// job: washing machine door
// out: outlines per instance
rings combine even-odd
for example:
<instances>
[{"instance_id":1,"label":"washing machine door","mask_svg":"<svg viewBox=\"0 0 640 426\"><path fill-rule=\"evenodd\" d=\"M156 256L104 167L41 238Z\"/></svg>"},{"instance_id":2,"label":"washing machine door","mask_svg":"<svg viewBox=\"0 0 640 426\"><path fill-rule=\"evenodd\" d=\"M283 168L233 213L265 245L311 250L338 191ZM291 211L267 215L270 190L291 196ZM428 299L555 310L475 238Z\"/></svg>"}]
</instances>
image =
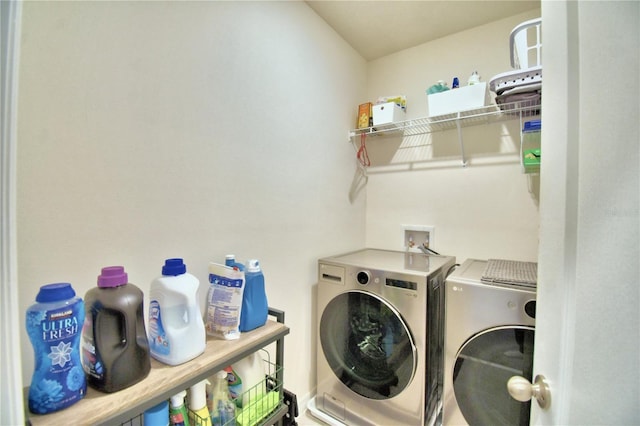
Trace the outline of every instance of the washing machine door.
<instances>
[{"instance_id":1,"label":"washing machine door","mask_svg":"<svg viewBox=\"0 0 640 426\"><path fill-rule=\"evenodd\" d=\"M372 293L354 290L340 294L330 301L322 314L320 325L320 339L325 358L334 373L342 383L361 396L372 399L380 400L392 398L402 392L411 382L417 366L417 350L409 328L398 311L383 299Z\"/></svg>"},{"instance_id":2,"label":"washing machine door","mask_svg":"<svg viewBox=\"0 0 640 426\"><path fill-rule=\"evenodd\" d=\"M455 397L459 408L469 425L529 425L530 402L519 402L509 396L506 382L514 375L522 376L531 381L532 375L534 339L534 328L527 326L505 326L488 329L475 335L466 341L457 354L453 372L453 385Z\"/></svg>"}]
</instances>

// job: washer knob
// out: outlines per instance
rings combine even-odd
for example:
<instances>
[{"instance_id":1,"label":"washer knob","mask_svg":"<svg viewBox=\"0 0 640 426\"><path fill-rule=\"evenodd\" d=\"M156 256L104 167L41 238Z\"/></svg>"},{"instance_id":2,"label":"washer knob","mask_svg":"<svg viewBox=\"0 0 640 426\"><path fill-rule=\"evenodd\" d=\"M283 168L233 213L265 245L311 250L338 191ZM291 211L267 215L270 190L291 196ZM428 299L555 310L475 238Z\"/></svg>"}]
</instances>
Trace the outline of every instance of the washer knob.
<instances>
[{"instance_id":1,"label":"washer knob","mask_svg":"<svg viewBox=\"0 0 640 426\"><path fill-rule=\"evenodd\" d=\"M366 271L359 271L357 275L357 280L361 285L365 285L369 283L370 279L370 276L368 272Z\"/></svg>"}]
</instances>

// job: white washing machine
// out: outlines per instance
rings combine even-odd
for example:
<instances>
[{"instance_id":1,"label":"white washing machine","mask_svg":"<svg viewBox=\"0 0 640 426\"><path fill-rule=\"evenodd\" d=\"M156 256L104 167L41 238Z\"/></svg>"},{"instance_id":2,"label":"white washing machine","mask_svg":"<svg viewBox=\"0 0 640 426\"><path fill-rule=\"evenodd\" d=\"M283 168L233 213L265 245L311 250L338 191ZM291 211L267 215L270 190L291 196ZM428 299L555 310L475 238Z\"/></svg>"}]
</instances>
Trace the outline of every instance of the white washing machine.
<instances>
[{"instance_id":1,"label":"white washing machine","mask_svg":"<svg viewBox=\"0 0 640 426\"><path fill-rule=\"evenodd\" d=\"M482 260L468 259L447 278L445 286L446 301L443 425L529 425L530 402L519 402L509 396L506 382L514 375L522 376L531 381L533 358L536 292L535 285L505 284L486 283L482 281L488 262Z\"/></svg>"},{"instance_id":2,"label":"white washing machine","mask_svg":"<svg viewBox=\"0 0 640 426\"><path fill-rule=\"evenodd\" d=\"M318 264L318 343L316 408L331 418L349 425L423 425L433 423L441 407L444 323L444 279L456 261L454 257L371 249L365 249L343 255L321 259Z\"/></svg>"}]
</instances>

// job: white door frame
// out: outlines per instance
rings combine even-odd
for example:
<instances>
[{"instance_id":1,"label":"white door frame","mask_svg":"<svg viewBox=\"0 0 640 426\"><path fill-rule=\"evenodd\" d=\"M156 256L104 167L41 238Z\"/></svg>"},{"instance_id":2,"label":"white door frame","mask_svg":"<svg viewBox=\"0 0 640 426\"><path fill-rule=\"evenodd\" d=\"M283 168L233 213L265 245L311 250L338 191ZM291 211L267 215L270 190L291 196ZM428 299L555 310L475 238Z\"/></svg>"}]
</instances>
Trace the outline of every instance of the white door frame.
<instances>
[{"instance_id":1,"label":"white door frame","mask_svg":"<svg viewBox=\"0 0 640 426\"><path fill-rule=\"evenodd\" d=\"M17 1L0 1L1 76L1 99L0 130L0 253L0 333L2 333L0 359L0 424L24 424L22 372L20 350L20 333L15 331L23 328L18 308L17 259L16 202L17 178L16 162L17 102L22 3Z\"/></svg>"},{"instance_id":2,"label":"white door frame","mask_svg":"<svg viewBox=\"0 0 640 426\"><path fill-rule=\"evenodd\" d=\"M540 411L536 403L532 402L532 424L565 424L559 420L568 418L562 409L568 407L571 390L572 360L574 355L575 307L577 225L578 165L577 160L579 116L579 66L577 40L577 25L575 21L575 5L567 2L542 2L542 22L544 82L541 117L543 126L541 151L547 155L541 165L540 188L540 240L538 262L538 292L537 296L538 312L536 320L536 355L534 359L534 373L543 375L552 382L552 410ZM548 347L553 348L555 363L540 361L540 353ZM548 311L563 313L548 319ZM569 37L573 31L576 37Z\"/></svg>"}]
</instances>

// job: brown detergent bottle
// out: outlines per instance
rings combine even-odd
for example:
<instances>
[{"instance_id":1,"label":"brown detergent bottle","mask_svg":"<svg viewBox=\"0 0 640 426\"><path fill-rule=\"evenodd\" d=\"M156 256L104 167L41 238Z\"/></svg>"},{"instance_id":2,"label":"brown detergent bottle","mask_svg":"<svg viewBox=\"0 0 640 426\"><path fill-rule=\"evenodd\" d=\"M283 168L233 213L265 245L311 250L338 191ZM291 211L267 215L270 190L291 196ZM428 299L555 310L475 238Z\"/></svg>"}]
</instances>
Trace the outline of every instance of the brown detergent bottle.
<instances>
[{"instance_id":1,"label":"brown detergent bottle","mask_svg":"<svg viewBox=\"0 0 640 426\"><path fill-rule=\"evenodd\" d=\"M102 392L115 392L130 386L144 379L150 371L150 353L144 321L143 294L139 288L128 282L128 277L123 267L119 266L103 267L97 281L98 287L88 291L85 296L85 307L86 311L82 342L83 367L87 376L87 381L90 386Z\"/></svg>"}]
</instances>

